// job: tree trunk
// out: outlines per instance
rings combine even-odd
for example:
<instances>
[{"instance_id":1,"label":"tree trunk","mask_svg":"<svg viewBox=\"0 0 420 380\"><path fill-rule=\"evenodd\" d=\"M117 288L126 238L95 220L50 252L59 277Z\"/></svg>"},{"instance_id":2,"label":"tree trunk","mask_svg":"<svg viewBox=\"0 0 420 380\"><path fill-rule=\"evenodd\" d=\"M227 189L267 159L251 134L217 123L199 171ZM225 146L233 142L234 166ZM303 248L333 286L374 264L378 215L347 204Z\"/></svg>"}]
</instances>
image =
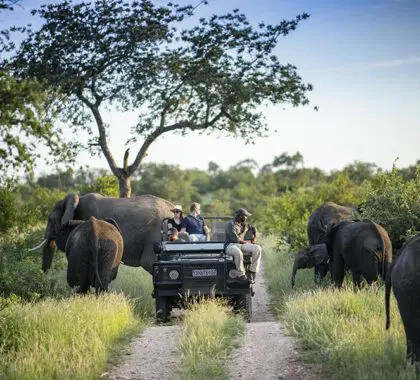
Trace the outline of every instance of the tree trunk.
<instances>
[{"instance_id":1,"label":"tree trunk","mask_svg":"<svg viewBox=\"0 0 420 380\"><path fill-rule=\"evenodd\" d=\"M120 198L131 198L131 176L130 176L123 175L118 177L119 185L119 189L120 195L119 193Z\"/></svg>"}]
</instances>

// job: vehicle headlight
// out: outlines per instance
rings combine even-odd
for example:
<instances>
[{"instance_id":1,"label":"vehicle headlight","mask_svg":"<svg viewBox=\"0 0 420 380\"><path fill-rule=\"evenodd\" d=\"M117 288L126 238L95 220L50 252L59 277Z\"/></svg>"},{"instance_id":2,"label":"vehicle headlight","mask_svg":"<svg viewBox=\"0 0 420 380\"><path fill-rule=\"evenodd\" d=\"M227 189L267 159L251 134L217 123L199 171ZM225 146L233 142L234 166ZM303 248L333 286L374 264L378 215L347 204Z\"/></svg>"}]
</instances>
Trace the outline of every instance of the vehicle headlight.
<instances>
[{"instance_id":1,"label":"vehicle headlight","mask_svg":"<svg viewBox=\"0 0 420 380\"><path fill-rule=\"evenodd\" d=\"M179 277L179 272L176 270L171 270L169 273L169 278L172 280L177 280Z\"/></svg>"},{"instance_id":2,"label":"vehicle headlight","mask_svg":"<svg viewBox=\"0 0 420 380\"><path fill-rule=\"evenodd\" d=\"M236 278L237 276L237 270L235 269L231 269L230 271L229 269L229 274L228 274L230 278Z\"/></svg>"}]
</instances>

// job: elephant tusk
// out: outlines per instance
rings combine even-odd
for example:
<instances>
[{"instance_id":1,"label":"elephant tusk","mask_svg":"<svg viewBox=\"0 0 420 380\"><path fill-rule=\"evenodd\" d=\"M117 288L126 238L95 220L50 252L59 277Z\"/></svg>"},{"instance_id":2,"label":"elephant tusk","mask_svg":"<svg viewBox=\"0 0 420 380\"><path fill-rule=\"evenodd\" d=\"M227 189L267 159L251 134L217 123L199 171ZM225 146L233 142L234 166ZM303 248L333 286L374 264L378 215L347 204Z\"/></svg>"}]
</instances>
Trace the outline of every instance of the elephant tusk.
<instances>
[{"instance_id":1,"label":"elephant tusk","mask_svg":"<svg viewBox=\"0 0 420 380\"><path fill-rule=\"evenodd\" d=\"M47 243L47 239L44 239L40 244L33 248L29 249L29 251L33 251L38 249L42 247Z\"/></svg>"}]
</instances>

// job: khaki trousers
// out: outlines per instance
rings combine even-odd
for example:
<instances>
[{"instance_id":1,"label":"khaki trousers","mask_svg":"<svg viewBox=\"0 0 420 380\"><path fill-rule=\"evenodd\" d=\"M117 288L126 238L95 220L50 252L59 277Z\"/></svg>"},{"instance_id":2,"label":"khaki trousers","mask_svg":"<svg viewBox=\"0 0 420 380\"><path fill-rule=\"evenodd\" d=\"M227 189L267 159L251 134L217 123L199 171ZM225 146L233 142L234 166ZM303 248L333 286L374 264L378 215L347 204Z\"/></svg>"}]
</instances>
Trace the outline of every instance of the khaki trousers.
<instances>
[{"instance_id":1,"label":"khaki trousers","mask_svg":"<svg viewBox=\"0 0 420 380\"><path fill-rule=\"evenodd\" d=\"M227 246L226 251L227 255L233 256L234 261L237 271L237 276L245 274L245 270L243 262L243 255L251 255L251 264L249 270L256 273L260 270L259 269L261 258L261 254L262 248L258 245L249 243L243 244L232 243Z\"/></svg>"}]
</instances>

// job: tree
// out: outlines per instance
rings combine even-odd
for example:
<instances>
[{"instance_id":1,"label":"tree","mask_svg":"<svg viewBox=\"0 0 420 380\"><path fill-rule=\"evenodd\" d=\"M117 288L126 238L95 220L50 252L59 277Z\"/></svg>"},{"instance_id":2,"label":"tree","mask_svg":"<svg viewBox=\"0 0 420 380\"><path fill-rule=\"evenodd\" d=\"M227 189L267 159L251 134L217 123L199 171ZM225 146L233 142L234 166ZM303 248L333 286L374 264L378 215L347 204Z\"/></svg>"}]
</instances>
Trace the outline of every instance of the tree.
<instances>
[{"instance_id":1,"label":"tree","mask_svg":"<svg viewBox=\"0 0 420 380\"><path fill-rule=\"evenodd\" d=\"M70 158L70 151L59 137L60 130L53 126L54 113L49 106L54 95L44 83L31 80L19 81L3 69L0 73L0 161L1 183L7 182L7 177L20 169L27 173L31 173L39 154L39 144L47 147L53 159L62 161ZM0 31L0 54L9 51L15 46L10 40L9 30ZM0 0L0 11L13 10L13 6L19 2L15 0ZM0 64L4 65L3 59ZM14 30L23 30L18 28Z\"/></svg>"},{"instance_id":2,"label":"tree","mask_svg":"<svg viewBox=\"0 0 420 380\"><path fill-rule=\"evenodd\" d=\"M279 167L283 167L283 166L287 168L287 170L296 170L298 164L301 164L303 168L303 156L298 151L293 155L289 155L289 154L285 152L283 153L279 156L275 156L273 160L272 166L276 168Z\"/></svg>"},{"instance_id":3,"label":"tree","mask_svg":"<svg viewBox=\"0 0 420 380\"><path fill-rule=\"evenodd\" d=\"M378 170L378 166L374 163L370 163L359 161L355 161L355 162L344 167L342 173L346 175L354 182L358 184L362 184L366 180L371 179Z\"/></svg>"},{"instance_id":4,"label":"tree","mask_svg":"<svg viewBox=\"0 0 420 380\"><path fill-rule=\"evenodd\" d=\"M196 10L190 6L181 7L177 5L157 6L147 0L129 2L122 0L96 0L73 5L69 0L57 5L44 5L36 12L45 22L39 30L29 34L15 58L13 68L23 77L47 80L50 85L61 90L66 96L62 114L71 125L87 129L92 136L86 147L92 150L101 149L114 175L119 179L120 197L129 197L131 193L131 178L146 157L149 146L162 134L173 131L186 134L191 131L225 133L241 137L250 142L257 136L267 135L268 130L259 109L260 105L289 103L296 106L309 104L306 94L313 86L304 83L293 65L280 63L273 51L280 37L288 34L309 16L305 13L290 21L284 20L275 25L260 24L253 28L245 16L237 10L227 14L200 19L199 26L179 31L174 27ZM143 141L130 165L128 148L125 153L122 166L118 166L114 156L108 147L107 132L108 127L103 117L103 108L114 106L123 111L139 109L139 120L128 143L135 144L140 137ZM93 119L98 130L95 134L92 123Z\"/></svg>"}]
</instances>

